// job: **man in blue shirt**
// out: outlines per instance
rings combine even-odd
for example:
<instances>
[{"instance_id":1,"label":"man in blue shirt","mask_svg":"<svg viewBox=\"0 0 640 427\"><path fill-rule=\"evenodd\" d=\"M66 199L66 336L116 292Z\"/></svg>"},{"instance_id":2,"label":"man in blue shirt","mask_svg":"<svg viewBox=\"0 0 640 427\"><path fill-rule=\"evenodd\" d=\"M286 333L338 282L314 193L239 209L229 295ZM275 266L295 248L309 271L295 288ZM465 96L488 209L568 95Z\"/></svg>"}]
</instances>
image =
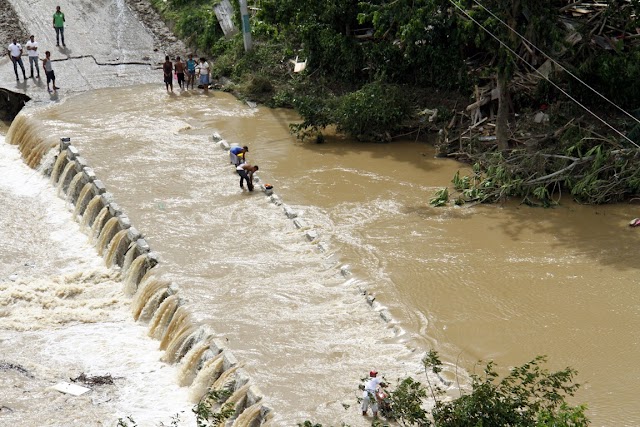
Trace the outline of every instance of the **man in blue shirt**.
<instances>
[{"instance_id":1,"label":"man in blue shirt","mask_svg":"<svg viewBox=\"0 0 640 427\"><path fill-rule=\"evenodd\" d=\"M247 154L249 150L247 145L242 147L238 146L232 146L229 152L230 154L230 162L236 166L246 162L247 161L246 156L246 152Z\"/></svg>"}]
</instances>

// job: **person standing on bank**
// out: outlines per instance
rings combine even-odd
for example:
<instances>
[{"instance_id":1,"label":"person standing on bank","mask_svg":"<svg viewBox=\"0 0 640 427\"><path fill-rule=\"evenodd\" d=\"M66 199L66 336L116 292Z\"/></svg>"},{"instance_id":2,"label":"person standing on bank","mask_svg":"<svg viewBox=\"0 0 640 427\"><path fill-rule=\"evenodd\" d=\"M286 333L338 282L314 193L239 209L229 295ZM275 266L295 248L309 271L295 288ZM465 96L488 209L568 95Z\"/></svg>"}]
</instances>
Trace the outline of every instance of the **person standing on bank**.
<instances>
[{"instance_id":1,"label":"person standing on bank","mask_svg":"<svg viewBox=\"0 0 640 427\"><path fill-rule=\"evenodd\" d=\"M45 51L45 58L41 61L43 61L43 68L45 72L47 80L47 88L50 93L53 92L50 88L50 83L54 84L53 85L53 91L60 89L55 85L55 75L52 66L50 55L51 55L50 51Z\"/></svg>"},{"instance_id":2,"label":"person standing on bank","mask_svg":"<svg viewBox=\"0 0 640 427\"><path fill-rule=\"evenodd\" d=\"M34 39L34 35L30 35L30 40L26 44L26 48L28 52L29 63L30 67L30 78L34 78L34 65L37 72L37 78L40 78L39 62L38 51L37 52L38 47L38 43Z\"/></svg>"},{"instance_id":3,"label":"person standing on bank","mask_svg":"<svg viewBox=\"0 0 640 427\"><path fill-rule=\"evenodd\" d=\"M246 180L249 191L253 191L254 188L253 183L253 174L260 169L257 165L253 166L246 163L242 163L236 167L236 171L240 177L240 187L243 191L244 189L243 181Z\"/></svg>"},{"instance_id":4,"label":"person standing on bank","mask_svg":"<svg viewBox=\"0 0 640 427\"><path fill-rule=\"evenodd\" d=\"M168 55L165 58L165 63L164 61L163 68L164 80L167 92L169 92L169 88L171 88L171 92L173 92L173 65Z\"/></svg>"},{"instance_id":5,"label":"person standing on bank","mask_svg":"<svg viewBox=\"0 0 640 427\"><path fill-rule=\"evenodd\" d=\"M199 82L203 87L205 95L208 91L210 81L209 77L210 75L210 66L206 59L207 58L202 57L198 66L200 78Z\"/></svg>"},{"instance_id":6,"label":"person standing on bank","mask_svg":"<svg viewBox=\"0 0 640 427\"><path fill-rule=\"evenodd\" d=\"M8 47L8 54L12 60L14 71L16 76L16 80L19 81L18 71L17 69L18 64L22 70L23 76L26 82L26 75L24 66L21 57L23 50L21 44L17 43L17 39L14 38L12 43Z\"/></svg>"},{"instance_id":7,"label":"person standing on bank","mask_svg":"<svg viewBox=\"0 0 640 427\"><path fill-rule=\"evenodd\" d=\"M56 46L60 46L60 40L62 41L62 45L66 47L64 36L64 31L65 15L61 11L60 6L56 6L56 11L53 15L53 27L56 33Z\"/></svg>"}]
</instances>

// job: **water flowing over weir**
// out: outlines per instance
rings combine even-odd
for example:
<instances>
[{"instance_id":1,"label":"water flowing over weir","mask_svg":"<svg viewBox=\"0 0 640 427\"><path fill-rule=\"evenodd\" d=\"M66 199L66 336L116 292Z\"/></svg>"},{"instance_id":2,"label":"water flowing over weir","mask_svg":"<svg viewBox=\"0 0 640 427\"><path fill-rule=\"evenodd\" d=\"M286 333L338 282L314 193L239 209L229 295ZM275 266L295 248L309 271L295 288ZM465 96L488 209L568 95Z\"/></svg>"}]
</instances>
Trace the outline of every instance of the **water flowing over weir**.
<instances>
[{"instance_id":1,"label":"water flowing over weir","mask_svg":"<svg viewBox=\"0 0 640 427\"><path fill-rule=\"evenodd\" d=\"M306 402L311 406L298 413L288 413L286 418L271 420L278 411L273 411L257 386L253 384L246 369L227 348L209 321L203 322L196 306L190 305L171 278L170 267L164 267L158 271L159 258L140 231L133 227L130 219L76 148L68 139L63 138L55 149L56 156L47 155L51 163L42 167L58 190L59 196L73 205L73 218L90 237L106 265L118 269L125 293L133 296L132 311L134 319L148 323L150 336L160 341L159 348L165 352L160 360L170 364L180 364L177 384L190 387L190 396L196 401L209 390L229 390L231 394L229 402L235 407L234 425L250 426L265 423L276 425L290 425L308 418L318 418L314 410L323 411L326 423L344 415L336 415L336 411L345 411L345 402L350 402L357 387L360 371L370 369L372 362L361 364L355 359L349 360L341 355L354 339L366 338L358 345L368 347L378 343L362 334L371 328L369 322L379 323L390 322L378 335L393 343L391 348L399 349L407 359L412 358L410 349L403 344L393 342L402 336L402 330L391 322L391 317L372 295L368 297L369 305L379 313L379 317L365 304L366 284L350 277L349 267L337 264L327 245L306 221L298 216L302 213L286 205L277 195L269 193L260 178L256 177L256 188L265 191L267 203L280 211L280 217L293 226L299 240L290 250L310 252L320 261L322 278L314 274L314 281L319 278L317 298L321 296L334 313L325 313L323 308L316 309L318 317L333 322L334 316L345 317L344 310L353 311L353 306L358 306L354 324L358 333L347 330L338 337L330 325L323 333L332 338L317 341L312 337L301 336L307 345L316 346L323 360L329 352L329 358L338 361L355 376L345 391L318 407L313 400ZM276 274L292 275L289 281L298 281L296 272L281 263L284 269ZM213 135L223 157L229 145L218 136ZM322 289L336 290L336 295L350 295L348 300L323 295ZM357 414L350 411L346 418L353 426L362 421ZM295 292L313 296L316 292L299 287L290 289ZM286 373L287 368L286 358L280 358L281 367L271 370ZM332 378L328 377L323 381L328 389L332 389ZM295 375L304 379L305 373L296 367ZM269 352L269 345L264 350L255 348L254 352ZM269 327L252 321L253 327ZM23 156L32 157L28 150L24 150ZM378 355L370 354L370 360L378 359ZM254 368L252 378L261 371ZM402 361L399 369L408 369ZM326 394L321 397L321 401L327 401ZM298 405L298 400L292 400L292 405ZM305 390L293 392L304 395ZM283 306L290 304L283 299ZM357 369L346 367L357 365Z\"/></svg>"},{"instance_id":2,"label":"water flowing over weir","mask_svg":"<svg viewBox=\"0 0 640 427\"><path fill-rule=\"evenodd\" d=\"M252 385L246 373L239 367L236 358L214 336L205 326L199 325L181 304L177 287L167 282L152 280L151 270L158 264L158 258L118 205L114 201L102 182L97 179L93 171L78 154L78 150L71 145L68 138L62 138L51 165L44 165L43 172L49 173L52 184L57 186L59 195L74 206L73 217L85 227L91 227L89 233L94 240L99 254L103 256L107 267L120 266L120 275L126 292L135 296L133 308L135 320L150 320L149 335L160 339L160 348L165 351L162 361L173 364L183 361L179 380L180 385L188 386L197 378L209 360L219 361L214 370L210 369L206 371L210 377L198 379L194 399L200 399L209 387L202 384L210 384L216 390L228 390L232 393L227 402L232 403L236 411L233 419L240 416L237 426L250 426L263 424L270 419L272 410L264 404L262 394L256 386ZM42 142L32 143L24 121L18 121L18 131L11 133L14 138L8 141L20 144L20 150L29 165L33 167L39 165L46 151Z\"/></svg>"},{"instance_id":3,"label":"water flowing over weir","mask_svg":"<svg viewBox=\"0 0 640 427\"><path fill-rule=\"evenodd\" d=\"M530 209L514 204L468 208L430 208L427 200L437 189L447 185L461 165L434 157L432 147L411 141L370 145L328 136L325 144L300 144L289 134L287 124L299 119L289 111L247 107L228 94L216 92L207 97L187 90L170 97L155 84L84 93L46 109L23 109L28 120L51 135L68 136L114 195L85 195L89 201L77 221L93 243L116 210L128 217L150 249L130 250L140 237L114 248L114 270L131 279L132 313L161 341L176 312L187 312L194 323L208 328L185 331L176 350L185 354L177 365L179 369L193 355L185 348L197 335L211 334L233 352L253 381L265 392L265 403L274 409L274 425L293 425L308 418L327 425L365 426L366 421L356 409L357 385L366 372L375 367L391 380L409 375L424 379L419 360L424 351L434 347L451 365L444 378L453 379L454 364L473 371L476 361L493 359L503 371L546 353L554 370L570 365L579 371L578 381L585 384L574 401L588 403L595 425L638 426L640 415L635 389L640 327L637 260L630 256L640 244L640 234L626 224L638 213L633 205L586 207L566 202L551 210ZM227 154L210 140L214 130L228 138L230 144L250 145L249 162L260 164L260 177L274 186L273 199L260 192L241 192ZM218 378L220 361L213 357L178 382L195 377L187 391L197 400L212 383L205 370ZM125 274L149 252L158 253L161 261L142 276ZM40 169L62 174L49 153ZM67 187L78 171L69 171ZM103 257L111 252L108 242Z\"/></svg>"}]
</instances>

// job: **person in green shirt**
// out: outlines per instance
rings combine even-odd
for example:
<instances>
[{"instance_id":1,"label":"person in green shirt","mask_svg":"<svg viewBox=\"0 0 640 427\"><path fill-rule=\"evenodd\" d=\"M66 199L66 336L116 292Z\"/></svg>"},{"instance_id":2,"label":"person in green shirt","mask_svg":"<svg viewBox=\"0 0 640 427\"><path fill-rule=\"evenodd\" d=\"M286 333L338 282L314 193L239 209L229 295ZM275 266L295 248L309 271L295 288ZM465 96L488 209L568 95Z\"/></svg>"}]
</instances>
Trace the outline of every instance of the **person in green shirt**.
<instances>
[{"instance_id":1,"label":"person in green shirt","mask_svg":"<svg viewBox=\"0 0 640 427\"><path fill-rule=\"evenodd\" d=\"M62 45L66 47L64 40L64 27L65 17L61 10L60 6L56 6L56 11L53 15L53 26L56 32L56 38L57 46L61 45L60 44L60 38L62 42Z\"/></svg>"}]
</instances>

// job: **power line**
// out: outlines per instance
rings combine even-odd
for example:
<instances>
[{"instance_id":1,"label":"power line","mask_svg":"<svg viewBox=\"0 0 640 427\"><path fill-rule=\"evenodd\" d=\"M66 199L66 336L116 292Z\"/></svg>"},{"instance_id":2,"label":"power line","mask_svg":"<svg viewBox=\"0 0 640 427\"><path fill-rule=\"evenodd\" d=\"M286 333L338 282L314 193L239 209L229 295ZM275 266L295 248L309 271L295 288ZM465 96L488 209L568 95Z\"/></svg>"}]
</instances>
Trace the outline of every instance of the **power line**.
<instances>
[{"instance_id":1,"label":"power line","mask_svg":"<svg viewBox=\"0 0 640 427\"><path fill-rule=\"evenodd\" d=\"M493 12L484 6L477 0L472 0L493 17L516 34L523 40L542 54L546 58L555 64L565 72L596 94L633 120L640 124L640 120L635 117L596 90L566 68L560 63L548 55L516 30L503 21L500 17L496 16Z\"/></svg>"},{"instance_id":2,"label":"power line","mask_svg":"<svg viewBox=\"0 0 640 427\"><path fill-rule=\"evenodd\" d=\"M464 15L481 28L498 42L511 53L522 61L562 93L609 128L636 147L640 149L640 145L637 144L620 131L607 122L585 106L555 83L545 76L532 65L495 35L492 33L470 15L452 0L449 0L450 3L464 14Z\"/></svg>"}]
</instances>

